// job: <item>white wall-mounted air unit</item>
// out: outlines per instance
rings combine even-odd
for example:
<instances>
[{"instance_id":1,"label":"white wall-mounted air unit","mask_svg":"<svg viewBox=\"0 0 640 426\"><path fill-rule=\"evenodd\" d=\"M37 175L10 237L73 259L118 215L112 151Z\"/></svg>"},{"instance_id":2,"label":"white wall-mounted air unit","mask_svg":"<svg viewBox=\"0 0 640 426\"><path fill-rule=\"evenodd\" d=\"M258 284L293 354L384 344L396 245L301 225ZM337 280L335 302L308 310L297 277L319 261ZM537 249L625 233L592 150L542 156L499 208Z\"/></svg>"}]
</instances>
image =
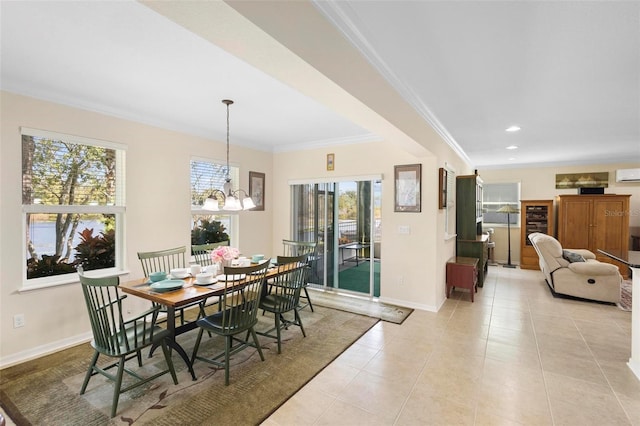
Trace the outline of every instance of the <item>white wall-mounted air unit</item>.
<instances>
[{"instance_id":1,"label":"white wall-mounted air unit","mask_svg":"<svg viewBox=\"0 0 640 426\"><path fill-rule=\"evenodd\" d=\"M616 182L640 182L640 168L633 169L622 169L616 170Z\"/></svg>"}]
</instances>

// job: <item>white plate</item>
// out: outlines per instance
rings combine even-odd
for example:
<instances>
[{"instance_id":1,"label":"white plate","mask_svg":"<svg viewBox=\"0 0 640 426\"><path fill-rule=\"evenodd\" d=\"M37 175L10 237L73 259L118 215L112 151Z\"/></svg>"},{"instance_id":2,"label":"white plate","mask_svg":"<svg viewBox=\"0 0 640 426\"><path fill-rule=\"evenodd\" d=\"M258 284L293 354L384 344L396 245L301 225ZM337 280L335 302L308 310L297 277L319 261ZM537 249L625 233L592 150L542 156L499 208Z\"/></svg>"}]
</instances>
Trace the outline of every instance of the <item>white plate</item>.
<instances>
[{"instance_id":1,"label":"white plate","mask_svg":"<svg viewBox=\"0 0 640 426\"><path fill-rule=\"evenodd\" d=\"M183 287L184 282L180 280L164 280L160 281L150 284L150 288L158 292L165 292L179 289Z\"/></svg>"},{"instance_id":2,"label":"white plate","mask_svg":"<svg viewBox=\"0 0 640 426\"><path fill-rule=\"evenodd\" d=\"M175 275L171 274L167 277L170 279L178 280L183 279L184 279L190 276L190 273L187 273L183 275Z\"/></svg>"},{"instance_id":3,"label":"white plate","mask_svg":"<svg viewBox=\"0 0 640 426\"><path fill-rule=\"evenodd\" d=\"M217 280L222 281L238 281L244 279L246 276L246 274L241 274L229 275L221 274L216 277Z\"/></svg>"},{"instance_id":4,"label":"white plate","mask_svg":"<svg viewBox=\"0 0 640 426\"><path fill-rule=\"evenodd\" d=\"M217 279L213 277L211 279L206 282L200 282L196 280L193 281L193 284L203 286L210 285L217 282Z\"/></svg>"}]
</instances>

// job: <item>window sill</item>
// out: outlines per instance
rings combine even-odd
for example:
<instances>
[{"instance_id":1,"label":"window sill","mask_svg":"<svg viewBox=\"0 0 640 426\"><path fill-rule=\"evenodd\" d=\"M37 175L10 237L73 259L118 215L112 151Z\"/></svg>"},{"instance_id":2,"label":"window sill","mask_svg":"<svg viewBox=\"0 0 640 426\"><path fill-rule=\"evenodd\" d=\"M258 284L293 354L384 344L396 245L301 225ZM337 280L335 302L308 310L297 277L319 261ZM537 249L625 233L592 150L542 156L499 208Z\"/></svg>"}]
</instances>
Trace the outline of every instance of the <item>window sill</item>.
<instances>
[{"instance_id":1,"label":"window sill","mask_svg":"<svg viewBox=\"0 0 640 426\"><path fill-rule=\"evenodd\" d=\"M23 282L21 287L18 290L19 293L28 292L28 291L45 289L60 286L79 283L79 279L77 274L69 274L56 278L43 278L38 280L38 282L34 283ZM129 274L130 270L124 270L122 271L112 271L93 274L92 275L90 270L88 275L92 277L100 277L117 275L120 276Z\"/></svg>"}]
</instances>

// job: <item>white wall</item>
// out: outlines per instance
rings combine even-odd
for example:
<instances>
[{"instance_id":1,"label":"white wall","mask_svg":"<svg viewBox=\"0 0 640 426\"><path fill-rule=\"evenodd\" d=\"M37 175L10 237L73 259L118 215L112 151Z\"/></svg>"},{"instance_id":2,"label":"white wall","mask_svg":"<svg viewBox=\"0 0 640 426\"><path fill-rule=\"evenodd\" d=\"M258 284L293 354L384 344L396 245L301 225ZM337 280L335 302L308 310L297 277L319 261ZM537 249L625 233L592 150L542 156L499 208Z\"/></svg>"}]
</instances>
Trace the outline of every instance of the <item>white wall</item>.
<instances>
[{"instance_id":1,"label":"white wall","mask_svg":"<svg viewBox=\"0 0 640 426\"><path fill-rule=\"evenodd\" d=\"M618 164L602 164L554 167L497 169L478 170L480 175L485 183L519 182L521 186L521 200L554 200L554 207L557 195L577 194L577 189L555 189L555 174L590 172L609 172L609 184L604 193L619 194L631 194L629 215L631 234L640 236L640 183L615 183L615 173L616 169L636 168L640 167L640 163L622 163ZM491 225L495 229L494 238L496 245L495 260L503 264L507 259L507 227L498 227ZM520 264L520 252L521 230L519 226L511 226L511 251L512 263ZM485 224L485 228L490 226Z\"/></svg>"},{"instance_id":2,"label":"white wall","mask_svg":"<svg viewBox=\"0 0 640 426\"><path fill-rule=\"evenodd\" d=\"M190 244L190 160L192 155L225 162L225 143L191 136L12 94L2 91L0 163L0 296L0 366L60 348L86 338L90 330L81 291L77 283L38 290L19 292L24 260L21 203L21 146L20 127L28 127L127 144L126 191L127 206L126 221L126 260L131 274L122 276L123 280L140 278L142 274L136 252L167 248ZM241 168L239 187L248 189L248 171L266 172L266 211L240 213L240 248L245 253L268 252L271 247L272 195L272 154L239 147L231 146L231 161ZM21 328L13 329L14 314L24 314L26 325Z\"/></svg>"}]
</instances>

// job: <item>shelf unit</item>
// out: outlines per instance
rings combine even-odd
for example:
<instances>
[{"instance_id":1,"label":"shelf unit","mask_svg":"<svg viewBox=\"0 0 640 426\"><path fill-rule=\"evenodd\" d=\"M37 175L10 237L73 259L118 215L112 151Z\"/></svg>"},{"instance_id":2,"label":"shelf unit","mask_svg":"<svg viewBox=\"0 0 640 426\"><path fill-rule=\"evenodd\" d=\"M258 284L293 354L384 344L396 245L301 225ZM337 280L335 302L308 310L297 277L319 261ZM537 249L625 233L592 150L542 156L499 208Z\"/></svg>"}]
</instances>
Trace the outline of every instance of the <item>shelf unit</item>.
<instances>
[{"instance_id":1,"label":"shelf unit","mask_svg":"<svg viewBox=\"0 0 640 426\"><path fill-rule=\"evenodd\" d=\"M520 265L521 269L539 269L539 260L536 252L528 238L529 234L537 232L543 233L554 237L554 227L553 200L521 200L521 228Z\"/></svg>"},{"instance_id":2,"label":"shelf unit","mask_svg":"<svg viewBox=\"0 0 640 426\"><path fill-rule=\"evenodd\" d=\"M488 270L488 236L482 234L482 210L483 190L482 186L483 182L479 175L472 175L456 176L456 232L457 236L456 249L456 255L461 257L478 258L477 275L477 285L483 288L484 278Z\"/></svg>"}]
</instances>

